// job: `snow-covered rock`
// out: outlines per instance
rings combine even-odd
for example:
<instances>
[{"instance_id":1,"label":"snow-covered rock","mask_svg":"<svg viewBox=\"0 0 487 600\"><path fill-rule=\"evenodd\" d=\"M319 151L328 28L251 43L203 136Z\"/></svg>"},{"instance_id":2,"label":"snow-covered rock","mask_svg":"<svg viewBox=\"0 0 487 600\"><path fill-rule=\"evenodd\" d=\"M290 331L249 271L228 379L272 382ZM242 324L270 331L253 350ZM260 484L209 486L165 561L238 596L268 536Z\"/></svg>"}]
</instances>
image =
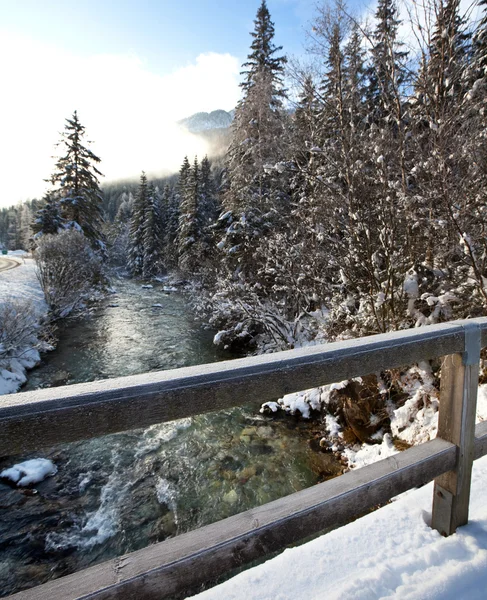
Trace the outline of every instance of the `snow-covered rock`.
<instances>
[{"instance_id":1,"label":"snow-covered rock","mask_svg":"<svg viewBox=\"0 0 487 600\"><path fill-rule=\"evenodd\" d=\"M57 473L57 468L52 461L42 458L37 458L35 459L31 459L13 466L4 470L0 474L0 478L8 479L17 485L23 487L43 481L44 479Z\"/></svg>"}]
</instances>

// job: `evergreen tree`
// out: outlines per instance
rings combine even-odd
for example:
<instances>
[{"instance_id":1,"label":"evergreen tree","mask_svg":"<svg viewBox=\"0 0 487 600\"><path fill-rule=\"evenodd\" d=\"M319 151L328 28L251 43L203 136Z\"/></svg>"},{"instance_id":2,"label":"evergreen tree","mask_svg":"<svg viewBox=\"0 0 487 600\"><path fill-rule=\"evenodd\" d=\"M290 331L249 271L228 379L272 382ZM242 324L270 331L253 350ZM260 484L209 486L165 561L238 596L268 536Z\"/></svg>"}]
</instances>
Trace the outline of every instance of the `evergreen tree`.
<instances>
[{"instance_id":1,"label":"evergreen tree","mask_svg":"<svg viewBox=\"0 0 487 600\"><path fill-rule=\"evenodd\" d=\"M229 185L223 196L223 209L233 217L227 216L227 228L224 238L219 244L226 254L226 269L233 273L238 261L239 273L248 275L256 269L255 242L257 238L276 226L276 222L287 211L287 195L280 178L273 168L283 157L283 147L286 131L286 118L281 105L286 93L282 85L282 75L286 58L276 55L282 48L274 46L274 28L265 0L263 0L256 16L250 55L244 66L243 97L236 109L233 125L233 138L228 152L227 171Z\"/></svg>"},{"instance_id":2,"label":"evergreen tree","mask_svg":"<svg viewBox=\"0 0 487 600\"><path fill-rule=\"evenodd\" d=\"M177 266L178 254L178 249L177 245L179 224L180 206L180 194L175 191L168 183L164 188L161 204L161 208L162 218L165 226L163 246L164 250L164 256L163 261L166 269L174 268Z\"/></svg>"},{"instance_id":3,"label":"evergreen tree","mask_svg":"<svg viewBox=\"0 0 487 600\"><path fill-rule=\"evenodd\" d=\"M212 176L211 163L206 155L201 162L200 175L200 200L198 209L199 215L199 220L203 227L206 227L216 219L218 212L215 184Z\"/></svg>"},{"instance_id":4,"label":"evergreen tree","mask_svg":"<svg viewBox=\"0 0 487 600\"><path fill-rule=\"evenodd\" d=\"M31 245L32 233L32 212L29 205L25 201L22 205L19 211L19 239L20 245L19 247L25 250L29 250Z\"/></svg>"},{"instance_id":5,"label":"evergreen tree","mask_svg":"<svg viewBox=\"0 0 487 600\"><path fill-rule=\"evenodd\" d=\"M479 80L485 80L487 73L487 0L480 0L478 4L482 7L482 15L474 34L473 39L473 46L472 50L473 54L472 65L472 74L471 79L473 84Z\"/></svg>"},{"instance_id":6,"label":"evergreen tree","mask_svg":"<svg viewBox=\"0 0 487 600\"><path fill-rule=\"evenodd\" d=\"M93 246L98 249L105 248L101 229L103 221L102 212L102 193L99 186L98 176L103 174L95 167L101 161L91 150L84 145L83 140L85 133L85 127L81 125L76 110L71 119L66 119L65 129L59 144L64 150L65 154L57 159L54 172L50 179L51 183L56 187L56 194L60 204L62 215L66 222L66 226L80 230L90 239Z\"/></svg>"},{"instance_id":7,"label":"evergreen tree","mask_svg":"<svg viewBox=\"0 0 487 600\"><path fill-rule=\"evenodd\" d=\"M181 200L180 205L179 227L178 234L179 258L178 265L183 271L190 272L194 272L196 267L197 257L197 249L196 245L199 240L201 232L201 225L199 217L200 199L200 170L197 157L195 157L192 168L186 156L180 171L180 172L178 186Z\"/></svg>"},{"instance_id":8,"label":"evergreen tree","mask_svg":"<svg viewBox=\"0 0 487 600\"><path fill-rule=\"evenodd\" d=\"M432 36L429 51L429 56L425 68L420 73L416 86L416 91L422 94L423 103L431 118L437 123L448 116L443 111L459 108L464 92L465 74L468 64L470 37L467 33L465 19L460 13L460 0L441 0L438 5L437 17Z\"/></svg>"},{"instance_id":9,"label":"evergreen tree","mask_svg":"<svg viewBox=\"0 0 487 600\"><path fill-rule=\"evenodd\" d=\"M405 68L406 52L400 50L400 44L397 38L397 34L400 23L398 7L395 0L379 0L375 15L377 23L372 36L372 61L368 70L369 84L367 92L370 112L374 121L392 114L398 118L398 111L400 111L401 91L407 80L407 73Z\"/></svg>"},{"instance_id":10,"label":"evergreen tree","mask_svg":"<svg viewBox=\"0 0 487 600\"><path fill-rule=\"evenodd\" d=\"M242 72L246 77L241 86L246 97L258 83L262 76L270 78L268 82L271 87L271 93L270 100L272 108L281 108L281 102L286 96L282 86L282 75L287 59L283 56L277 57L273 54L282 50L282 46L276 47L273 41L275 33L274 24L271 19L265 0L262 1L254 21L255 28L251 35L254 39L251 45L251 52L248 56L248 61L242 65L247 68Z\"/></svg>"},{"instance_id":11,"label":"evergreen tree","mask_svg":"<svg viewBox=\"0 0 487 600\"><path fill-rule=\"evenodd\" d=\"M147 203L143 227L143 265L142 270L144 278L148 278L155 275L163 269L162 260L163 227L159 197L154 186L150 184L147 191Z\"/></svg>"},{"instance_id":12,"label":"evergreen tree","mask_svg":"<svg viewBox=\"0 0 487 600\"><path fill-rule=\"evenodd\" d=\"M36 238L42 235L55 234L64 228L64 221L61 216L58 203L54 196L51 192L47 192L43 200L44 204L37 212L32 227L34 233Z\"/></svg>"},{"instance_id":13,"label":"evergreen tree","mask_svg":"<svg viewBox=\"0 0 487 600\"><path fill-rule=\"evenodd\" d=\"M139 187L134 202L132 216L130 224L129 241L128 266L131 273L135 276L139 276L143 274L144 260L144 222L145 224L149 199L149 195L147 178L144 171L142 172Z\"/></svg>"},{"instance_id":14,"label":"evergreen tree","mask_svg":"<svg viewBox=\"0 0 487 600\"><path fill-rule=\"evenodd\" d=\"M121 198L121 202L117 211L114 221L119 224L129 224L132 216L133 207L134 203L134 198L131 192L129 193L124 192Z\"/></svg>"},{"instance_id":15,"label":"evergreen tree","mask_svg":"<svg viewBox=\"0 0 487 600\"><path fill-rule=\"evenodd\" d=\"M18 249L19 229L18 224L17 211L13 207L8 211L7 220L7 248L10 250L14 250Z\"/></svg>"}]
</instances>

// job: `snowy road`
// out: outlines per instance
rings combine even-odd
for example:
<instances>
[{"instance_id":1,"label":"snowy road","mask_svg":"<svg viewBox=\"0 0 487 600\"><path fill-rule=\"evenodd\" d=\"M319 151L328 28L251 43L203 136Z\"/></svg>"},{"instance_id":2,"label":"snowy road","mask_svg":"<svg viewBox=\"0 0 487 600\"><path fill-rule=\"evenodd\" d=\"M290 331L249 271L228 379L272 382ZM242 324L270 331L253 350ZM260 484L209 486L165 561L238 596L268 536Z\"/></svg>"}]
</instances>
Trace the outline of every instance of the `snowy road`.
<instances>
[{"instance_id":1,"label":"snowy road","mask_svg":"<svg viewBox=\"0 0 487 600\"><path fill-rule=\"evenodd\" d=\"M8 258L4 258L0 257L0 272L4 271L18 267L20 263L18 261Z\"/></svg>"}]
</instances>

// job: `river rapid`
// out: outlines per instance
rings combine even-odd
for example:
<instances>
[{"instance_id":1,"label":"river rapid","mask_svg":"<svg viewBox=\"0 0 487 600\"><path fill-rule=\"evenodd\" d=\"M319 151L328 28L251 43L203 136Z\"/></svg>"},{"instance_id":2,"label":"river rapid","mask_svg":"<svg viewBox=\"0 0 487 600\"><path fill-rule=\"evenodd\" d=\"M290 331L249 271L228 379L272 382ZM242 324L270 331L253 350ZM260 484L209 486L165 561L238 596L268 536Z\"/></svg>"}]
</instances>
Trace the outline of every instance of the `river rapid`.
<instances>
[{"instance_id":1,"label":"river rapid","mask_svg":"<svg viewBox=\"0 0 487 600\"><path fill-rule=\"evenodd\" d=\"M248 406L57 447L27 456L0 459L0 470L29 458L42 457L52 459L58 472L32 488L20 489L0 481L0 595L4 596L215 521L310 486L337 473L340 467L327 455L312 450L308 442L314 433L312 424L288 419L269 419L258 414L259 398L250 398ZM31 372L26 389L55 386L211 362L232 358L212 345L213 333L196 324L186 298L158 283L149 288L136 281L121 278L112 282L116 291L92 310L87 318L62 324L56 350L44 356L43 364Z\"/></svg>"}]
</instances>

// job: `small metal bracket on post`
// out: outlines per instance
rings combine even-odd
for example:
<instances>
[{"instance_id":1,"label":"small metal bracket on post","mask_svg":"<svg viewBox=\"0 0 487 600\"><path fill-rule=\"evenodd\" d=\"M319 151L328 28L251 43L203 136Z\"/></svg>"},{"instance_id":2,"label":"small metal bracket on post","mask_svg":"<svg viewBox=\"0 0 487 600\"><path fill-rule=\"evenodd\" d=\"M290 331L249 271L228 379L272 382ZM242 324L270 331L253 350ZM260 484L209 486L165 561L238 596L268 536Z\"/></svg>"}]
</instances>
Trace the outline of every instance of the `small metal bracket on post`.
<instances>
[{"instance_id":1,"label":"small metal bracket on post","mask_svg":"<svg viewBox=\"0 0 487 600\"><path fill-rule=\"evenodd\" d=\"M479 363L480 359L481 343L481 329L479 324L473 321L470 323L466 322L463 326L465 333L465 349L462 355L463 363L466 366L471 366Z\"/></svg>"}]
</instances>

